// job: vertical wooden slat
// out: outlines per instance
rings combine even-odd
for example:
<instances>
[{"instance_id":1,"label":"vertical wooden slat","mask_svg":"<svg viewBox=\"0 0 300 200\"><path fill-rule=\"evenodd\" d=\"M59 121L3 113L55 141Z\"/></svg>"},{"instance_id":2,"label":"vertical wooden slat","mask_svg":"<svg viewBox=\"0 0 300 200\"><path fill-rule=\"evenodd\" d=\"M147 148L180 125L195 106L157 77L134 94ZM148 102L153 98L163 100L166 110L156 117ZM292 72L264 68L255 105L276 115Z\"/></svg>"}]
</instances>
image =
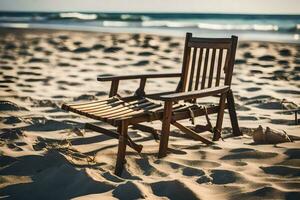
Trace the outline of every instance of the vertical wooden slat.
<instances>
[{"instance_id":1,"label":"vertical wooden slat","mask_svg":"<svg viewBox=\"0 0 300 200\"><path fill-rule=\"evenodd\" d=\"M228 73L228 68L230 57L230 49L226 49L225 56L225 62L223 66L223 71L225 75L223 85L225 85L226 80L228 76L228 75L227 71Z\"/></svg>"},{"instance_id":2,"label":"vertical wooden slat","mask_svg":"<svg viewBox=\"0 0 300 200\"><path fill-rule=\"evenodd\" d=\"M145 91L144 90L146 82L147 79L145 78L141 78L139 88L135 91L135 95L141 97L145 95Z\"/></svg>"},{"instance_id":3,"label":"vertical wooden slat","mask_svg":"<svg viewBox=\"0 0 300 200\"><path fill-rule=\"evenodd\" d=\"M220 82L220 78L222 66L223 53L223 49L221 49L219 50L218 63L217 70L216 81L215 86L219 86Z\"/></svg>"},{"instance_id":4,"label":"vertical wooden slat","mask_svg":"<svg viewBox=\"0 0 300 200\"><path fill-rule=\"evenodd\" d=\"M228 49L227 50L225 56L225 63L223 69L224 73L227 74L227 71L230 58L230 51L232 50Z\"/></svg>"},{"instance_id":5,"label":"vertical wooden slat","mask_svg":"<svg viewBox=\"0 0 300 200\"><path fill-rule=\"evenodd\" d=\"M181 92L185 91L186 87L188 74L189 68L190 53L191 49L188 45L189 40L192 38L192 33L187 33L186 36L185 44L184 49L183 61L182 68L182 76L180 82L181 85L180 86L181 88L177 91Z\"/></svg>"},{"instance_id":6,"label":"vertical wooden slat","mask_svg":"<svg viewBox=\"0 0 300 200\"><path fill-rule=\"evenodd\" d=\"M195 90L198 90L200 77L201 70L202 60L203 52L203 48L200 49L198 64L196 75L195 86Z\"/></svg>"},{"instance_id":7,"label":"vertical wooden slat","mask_svg":"<svg viewBox=\"0 0 300 200\"><path fill-rule=\"evenodd\" d=\"M139 88L141 91L144 91L145 86L146 82L146 78L141 78Z\"/></svg>"},{"instance_id":8,"label":"vertical wooden slat","mask_svg":"<svg viewBox=\"0 0 300 200\"><path fill-rule=\"evenodd\" d=\"M237 45L238 40L237 36L232 36L231 39L232 39L232 43L228 53L227 53L229 57L226 71L225 84L226 85L231 85L231 82L233 73L233 69L235 60L235 57Z\"/></svg>"},{"instance_id":9,"label":"vertical wooden slat","mask_svg":"<svg viewBox=\"0 0 300 200\"><path fill-rule=\"evenodd\" d=\"M195 68L196 56L198 48L194 48L193 50L192 61L190 73L189 80L190 78L189 82L188 91L191 91L192 89L194 74Z\"/></svg>"},{"instance_id":10,"label":"vertical wooden slat","mask_svg":"<svg viewBox=\"0 0 300 200\"><path fill-rule=\"evenodd\" d=\"M209 89L212 85L213 75L214 70L215 60L216 49L214 47L213 50L212 54L210 70L209 74L208 87Z\"/></svg>"},{"instance_id":11,"label":"vertical wooden slat","mask_svg":"<svg viewBox=\"0 0 300 200\"><path fill-rule=\"evenodd\" d=\"M117 94L119 82L119 80L113 80L111 83L111 87L109 95L109 97L111 97Z\"/></svg>"},{"instance_id":12,"label":"vertical wooden slat","mask_svg":"<svg viewBox=\"0 0 300 200\"><path fill-rule=\"evenodd\" d=\"M208 48L206 48L205 55L205 59L203 71L201 85L201 89L204 89L205 87L205 83L207 70L208 60L210 52L210 49Z\"/></svg>"}]
</instances>

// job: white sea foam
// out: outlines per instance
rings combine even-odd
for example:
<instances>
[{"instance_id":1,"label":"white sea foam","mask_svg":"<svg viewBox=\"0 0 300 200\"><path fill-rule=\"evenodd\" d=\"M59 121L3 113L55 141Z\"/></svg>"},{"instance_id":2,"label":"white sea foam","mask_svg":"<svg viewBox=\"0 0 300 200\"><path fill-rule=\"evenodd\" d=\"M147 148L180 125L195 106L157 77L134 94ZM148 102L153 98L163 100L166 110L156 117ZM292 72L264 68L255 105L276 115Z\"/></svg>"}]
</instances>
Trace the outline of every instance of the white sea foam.
<instances>
[{"instance_id":1,"label":"white sea foam","mask_svg":"<svg viewBox=\"0 0 300 200\"><path fill-rule=\"evenodd\" d=\"M145 21L140 24L144 27L163 27L178 28L197 27L201 29L220 30L246 30L267 31L278 31L279 29L280 28L276 25L268 24L260 25L262 24L226 24L206 23L190 22L182 21L178 21L158 20L155 21L153 20L149 21Z\"/></svg>"},{"instance_id":2,"label":"white sea foam","mask_svg":"<svg viewBox=\"0 0 300 200\"><path fill-rule=\"evenodd\" d=\"M70 12L72 13L60 13L60 17L63 18L74 18L84 20L93 20L97 19L97 14L86 14L74 12Z\"/></svg>"},{"instance_id":3,"label":"white sea foam","mask_svg":"<svg viewBox=\"0 0 300 200\"><path fill-rule=\"evenodd\" d=\"M198 26L199 28L217 30L248 30L265 31L278 31L278 26L274 25L269 25L251 24L252 25L248 24L237 25L235 24L215 24L203 23L199 23Z\"/></svg>"}]
</instances>

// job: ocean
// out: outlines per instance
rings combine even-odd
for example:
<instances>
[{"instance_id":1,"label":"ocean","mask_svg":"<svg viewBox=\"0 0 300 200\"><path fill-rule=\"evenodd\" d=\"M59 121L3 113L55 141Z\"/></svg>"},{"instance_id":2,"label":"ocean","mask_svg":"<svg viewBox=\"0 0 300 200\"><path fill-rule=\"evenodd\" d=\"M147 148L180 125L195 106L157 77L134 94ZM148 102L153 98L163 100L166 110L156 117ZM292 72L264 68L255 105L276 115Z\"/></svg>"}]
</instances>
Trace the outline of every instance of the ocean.
<instances>
[{"instance_id":1,"label":"ocean","mask_svg":"<svg viewBox=\"0 0 300 200\"><path fill-rule=\"evenodd\" d=\"M68 12L57 13L41 12L0 12L0 27L27 28L36 28L57 29L87 31L108 32L150 33L154 34L176 36L184 36L186 32L191 32L200 37L227 37L231 35L238 35L241 40L275 41L282 42L287 42L300 43L300 15L270 15L236 14L201 14L179 13L90 13Z\"/></svg>"}]
</instances>

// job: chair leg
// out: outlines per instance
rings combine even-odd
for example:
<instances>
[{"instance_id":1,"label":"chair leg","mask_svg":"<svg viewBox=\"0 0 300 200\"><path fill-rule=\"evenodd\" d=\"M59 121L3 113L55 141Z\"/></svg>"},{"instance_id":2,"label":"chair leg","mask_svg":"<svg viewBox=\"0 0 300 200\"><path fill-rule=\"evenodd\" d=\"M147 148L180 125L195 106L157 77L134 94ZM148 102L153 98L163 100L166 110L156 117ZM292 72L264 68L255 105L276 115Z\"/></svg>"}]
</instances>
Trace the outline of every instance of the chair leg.
<instances>
[{"instance_id":1,"label":"chair leg","mask_svg":"<svg viewBox=\"0 0 300 200\"><path fill-rule=\"evenodd\" d=\"M118 151L117 155L117 159L115 169L115 173L117 176L121 176L123 170L124 162L125 164L126 146L127 140L128 134L127 136L128 128L128 124L126 121L122 121L122 122L118 127L118 131L120 135L119 138Z\"/></svg>"},{"instance_id":2,"label":"chair leg","mask_svg":"<svg viewBox=\"0 0 300 200\"><path fill-rule=\"evenodd\" d=\"M237 116L235 108L235 104L233 94L231 90L229 90L228 94L227 92L227 97L228 107L231 123L233 131L233 135L235 136L239 136L242 135L241 131L240 131L238 123Z\"/></svg>"},{"instance_id":3,"label":"chair leg","mask_svg":"<svg viewBox=\"0 0 300 200\"><path fill-rule=\"evenodd\" d=\"M162 130L161 134L159 150L158 157L161 158L166 156L167 154L168 143L170 130L170 126L172 115L172 102L167 101L165 102L164 111L162 125Z\"/></svg>"},{"instance_id":4,"label":"chair leg","mask_svg":"<svg viewBox=\"0 0 300 200\"><path fill-rule=\"evenodd\" d=\"M219 110L217 118L216 126L214 130L213 141L216 141L220 139L221 137L222 126L224 113L225 106L226 94L222 94L219 101Z\"/></svg>"}]
</instances>

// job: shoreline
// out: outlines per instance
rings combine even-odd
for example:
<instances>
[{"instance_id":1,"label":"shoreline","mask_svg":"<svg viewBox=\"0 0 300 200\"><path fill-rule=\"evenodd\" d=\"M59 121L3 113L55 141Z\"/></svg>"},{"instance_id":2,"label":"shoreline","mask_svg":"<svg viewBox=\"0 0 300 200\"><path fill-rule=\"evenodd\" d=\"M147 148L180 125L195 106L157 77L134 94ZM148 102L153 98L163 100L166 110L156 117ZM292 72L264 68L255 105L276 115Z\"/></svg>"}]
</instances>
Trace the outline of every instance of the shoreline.
<instances>
[{"instance_id":1,"label":"shoreline","mask_svg":"<svg viewBox=\"0 0 300 200\"><path fill-rule=\"evenodd\" d=\"M192 32L196 35L200 35L204 37L229 37L232 35L239 35L239 41L252 42L274 42L279 43L300 44L299 34L284 33L275 33L277 32L270 33L262 31L256 33L249 31L239 31L235 32L223 30L212 30L202 29L204 30L196 29L177 30L158 28L145 28L123 27L104 27L86 26L74 25L54 24L23 23L6 23L0 22L0 29L5 29L36 30L63 31L86 32L103 33L126 34L146 34L160 36L185 37L185 32ZM81 30L85 28L87 30ZM262 37L264 39L258 39Z\"/></svg>"}]
</instances>

